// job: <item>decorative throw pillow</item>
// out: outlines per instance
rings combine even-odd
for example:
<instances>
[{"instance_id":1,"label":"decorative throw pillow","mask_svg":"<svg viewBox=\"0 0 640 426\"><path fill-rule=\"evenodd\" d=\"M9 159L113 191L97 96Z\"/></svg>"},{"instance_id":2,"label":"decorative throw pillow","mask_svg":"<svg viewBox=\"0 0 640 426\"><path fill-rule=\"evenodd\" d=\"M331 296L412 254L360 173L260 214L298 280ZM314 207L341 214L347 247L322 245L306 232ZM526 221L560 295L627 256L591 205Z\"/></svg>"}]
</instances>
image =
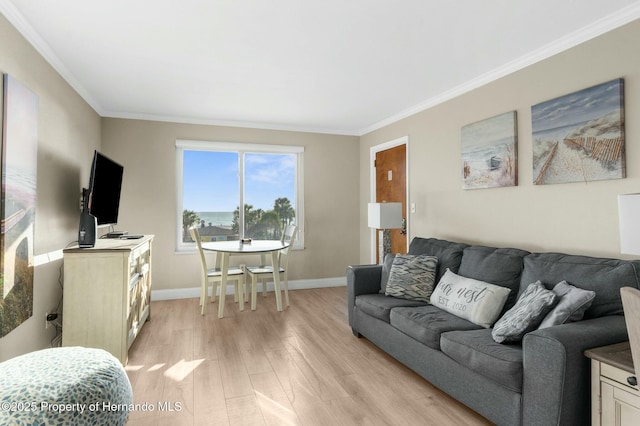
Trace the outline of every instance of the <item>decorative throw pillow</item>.
<instances>
[{"instance_id":1,"label":"decorative throw pillow","mask_svg":"<svg viewBox=\"0 0 640 426\"><path fill-rule=\"evenodd\" d=\"M591 306L596 294L595 292L578 288L569 284L565 281L561 281L551 290L558 296L559 300L555 307L549 312L538 327L540 329L562 324L581 320L586 310Z\"/></svg>"},{"instance_id":2,"label":"decorative throw pillow","mask_svg":"<svg viewBox=\"0 0 640 426\"><path fill-rule=\"evenodd\" d=\"M388 253L385 257L383 261L381 275L381 288L379 293L385 294L390 272L395 256L396 255L392 253Z\"/></svg>"},{"instance_id":3,"label":"decorative throw pillow","mask_svg":"<svg viewBox=\"0 0 640 426\"><path fill-rule=\"evenodd\" d=\"M495 341L499 343L520 341L526 333L537 328L541 321L557 302L558 297L553 291L547 290L540 281L537 281L529 285L518 299L515 305L508 311L496 322L492 331L492 336Z\"/></svg>"},{"instance_id":4,"label":"decorative throw pillow","mask_svg":"<svg viewBox=\"0 0 640 426\"><path fill-rule=\"evenodd\" d=\"M435 281L435 274L438 260L436 256L420 255L397 254L393 260L386 288L385 295L399 298L429 302L430 297L434 287Z\"/></svg>"},{"instance_id":5,"label":"decorative throw pillow","mask_svg":"<svg viewBox=\"0 0 640 426\"><path fill-rule=\"evenodd\" d=\"M485 328L489 327L495 322L503 308L511 289L480 281L460 276L447 269L435 289L431 297L431 303L441 309Z\"/></svg>"}]
</instances>

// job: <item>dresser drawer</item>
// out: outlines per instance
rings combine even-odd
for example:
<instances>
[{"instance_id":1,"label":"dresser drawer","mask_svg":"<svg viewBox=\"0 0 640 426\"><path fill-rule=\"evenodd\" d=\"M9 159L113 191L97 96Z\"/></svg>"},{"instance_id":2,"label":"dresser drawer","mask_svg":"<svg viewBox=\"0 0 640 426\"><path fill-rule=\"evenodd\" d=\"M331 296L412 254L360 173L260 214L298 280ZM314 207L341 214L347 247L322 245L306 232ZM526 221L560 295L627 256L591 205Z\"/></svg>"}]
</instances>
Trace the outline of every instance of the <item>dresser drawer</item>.
<instances>
[{"instance_id":1,"label":"dresser drawer","mask_svg":"<svg viewBox=\"0 0 640 426\"><path fill-rule=\"evenodd\" d=\"M632 386L628 383L627 379L634 376L634 375L616 367L612 366L608 364L602 363L601 366L601 376L612 380L624 386L625 390L640 397L640 390L638 386Z\"/></svg>"}]
</instances>

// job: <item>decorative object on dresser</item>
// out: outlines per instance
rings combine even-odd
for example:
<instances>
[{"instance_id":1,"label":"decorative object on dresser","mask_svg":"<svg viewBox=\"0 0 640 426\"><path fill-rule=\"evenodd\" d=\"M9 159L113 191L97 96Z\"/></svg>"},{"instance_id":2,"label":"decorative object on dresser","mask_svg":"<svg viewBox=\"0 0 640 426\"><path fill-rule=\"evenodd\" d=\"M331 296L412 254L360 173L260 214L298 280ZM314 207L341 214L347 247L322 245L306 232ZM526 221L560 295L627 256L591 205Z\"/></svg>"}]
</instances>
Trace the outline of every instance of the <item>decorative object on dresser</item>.
<instances>
[{"instance_id":1,"label":"decorative object on dresser","mask_svg":"<svg viewBox=\"0 0 640 426\"><path fill-rule=\"evenodd\" d=\"M62 346L81 346L105 349L126 365L128 350L137 336L145 321L150 320L150 312L152 249L153 235L146 235L139 239L98 239L94 248L69 248L64 250L63 339Z\"/></svg>"}]
</instances>

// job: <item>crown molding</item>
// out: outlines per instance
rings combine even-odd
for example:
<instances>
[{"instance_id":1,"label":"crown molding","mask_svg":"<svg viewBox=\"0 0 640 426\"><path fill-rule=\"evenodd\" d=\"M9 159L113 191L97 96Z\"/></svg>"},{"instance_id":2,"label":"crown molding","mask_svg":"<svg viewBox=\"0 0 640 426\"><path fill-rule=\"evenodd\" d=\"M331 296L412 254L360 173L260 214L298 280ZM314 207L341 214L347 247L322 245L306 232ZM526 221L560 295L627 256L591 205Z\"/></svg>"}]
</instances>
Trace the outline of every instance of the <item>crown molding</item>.
<instances>
[{"instance_id":1,"label":"crown molding","mask_svg":"<svg viewBox=\"0 0 640 426\"><path fill-rule=\"evenodd\" d=\"M260 130L286 131L290 132L309 133L338 135L349 136L360 136L356 131L345 129L336 129L321 127L288 125L275 123L257 122L249 122L228 120L208 119L203 119L179 116L167 116L151 114L137 113L129 113L106 111L100 115L105 118L114 118L151 121L172 123L202 125L241 128L248 128Z\"/></svg>"},{"instance_id":2,"label":"crown molding","mask_svg":"<svg viewBox=\"0 0 640 426\"><path fill-rule=\"evenodd\" d=\"M25 20L23 16L9 0L0 0L0 11L6 18L18 31L35 49L82 98L100 115L102 110L98 102L96 102L85 88L61 61L48 44L32 26Z\"/></svg>"}]
</instances>

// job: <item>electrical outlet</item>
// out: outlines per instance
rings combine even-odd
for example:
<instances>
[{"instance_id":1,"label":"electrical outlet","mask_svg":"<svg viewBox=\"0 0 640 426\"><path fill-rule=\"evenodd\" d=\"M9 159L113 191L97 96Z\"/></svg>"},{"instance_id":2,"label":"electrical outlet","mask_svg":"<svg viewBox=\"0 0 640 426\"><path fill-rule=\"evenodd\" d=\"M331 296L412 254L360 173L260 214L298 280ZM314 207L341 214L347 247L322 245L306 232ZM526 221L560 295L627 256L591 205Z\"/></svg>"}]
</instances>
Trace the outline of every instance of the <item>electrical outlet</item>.
<instances>
[{"instance_id":1,"label":"electrical outlet","mask_svg":"<svg viewBox=\"0 0 640 426\"><path fill-rule=\"evenodd\" d=\"M48 329L50 327L50 323L48 319L49 315L49 312L46 312L45 315L45 329Z\"/></svg>"}]
</instances>

